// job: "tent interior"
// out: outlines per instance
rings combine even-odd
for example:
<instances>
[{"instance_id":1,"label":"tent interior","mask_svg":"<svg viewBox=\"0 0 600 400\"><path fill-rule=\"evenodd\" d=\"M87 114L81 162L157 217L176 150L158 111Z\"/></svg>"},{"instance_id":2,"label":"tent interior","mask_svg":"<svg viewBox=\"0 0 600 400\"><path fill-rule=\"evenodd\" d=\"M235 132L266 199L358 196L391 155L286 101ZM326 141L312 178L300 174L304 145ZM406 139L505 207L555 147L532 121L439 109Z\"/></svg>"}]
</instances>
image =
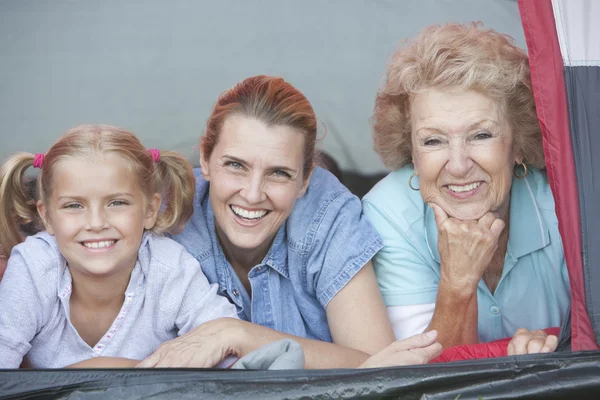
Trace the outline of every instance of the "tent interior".
<instances>
[{"instance_id":1,"label":"tent interior","mask_svg":"<svg viewBox=\"0 0 600 400\"><path fill-rule=\"evenodd\" d=\"M546 154L557 156L548 171L557 202L557 214L569 235L562 233L567 264L582 285L577 286L573 326L577 341L572 352L473 361L408 368L402 367L369 371L182 371L156 371L148 375L137 371L13 371L0 373L0 398L60 398L96 395L194 398L197 393L210 391L216 398L238 393L248 398L281 398L283 389L288 399L315 396L330 398L483 398L597 398L600 394L600 351L595 351L600 333L600 319L593 305L600 306L600 296L592 289L600 275L593 269L600 257L593 242L600 218L593 206L600 201L600 193L594 190L593 172L600 172L600 164L587 154L600 125L600 84L600 46L593 41L579 40L577 35L592 37L590 15L600 15L600 4L579 0L472 0L370 1L366 0L198 1L191 0L130 2L111 0L100 2L9 0L0 2L0 74L0 114L4 127L1 135L0 160L17 151L43 152L66 130L81 123L103 123L120 126L136 133L147 147L180 151L192 163L198 165L198 141L217 96L244 78L261 74L282 76L309 97L320 123L319 150L330 156L340 170L341 181L360 198L387 172L373 148L370 123L376 93L384 75L387 61L403 39L416 35L426 24L480 21L486 26L514 37L516 44L532 55L535 28L539 38L545 26L534 26L521 20L526 10L539 13L543 6L565 10L568 2L578 14L563 13L564 28L575 27L571 37L558 37L564 58L569 41L580 44L585 58L594 62L592 90L580 97L582 70L561 70L569 66L582 67L581 60L549 70L535 69L534 83L555 74L565 113L577 110L584 116L562 119L563 137L557 139L553 114L541 118ZM535 57L551 48L537 46ZM560 185L573 185L572 197ZM588 18L578 23L586 11L580 7L589 7ZM588 125L589 135L579 134Z\"/></svg>"},{"instance_id":2,"label":"tent interior","mask_svg":"<svg viewBox=\"0 0 600 400\"><path fill-rule=\"evenodd\" d=\"M316 0L295 1L175 1L147 0L142 7L136 2L78 2L59 0L48 4L32 0L9 0L0 3L0 50L4 56L0 68L2 87L0 98L0 118L4 124L0 159L16 151L43 152L66 130L81 123L105 123L123 127L136 133L147 147L178 150L194 163L198 163L198 140L218 95L246 77L260 74L281 76L304 92L313 105L320 123L319 148L329 154L346 174L345 183L360 197L386 169L372 147L370 120L376 93L385 71L386 63L403 38L417 34L424 26L435 23L481 21L486 26L511 35L520 47L526 48L517 2L512 0L394 1L381 2L336 0L324 2Z\"/></svg>"}]
</instances>

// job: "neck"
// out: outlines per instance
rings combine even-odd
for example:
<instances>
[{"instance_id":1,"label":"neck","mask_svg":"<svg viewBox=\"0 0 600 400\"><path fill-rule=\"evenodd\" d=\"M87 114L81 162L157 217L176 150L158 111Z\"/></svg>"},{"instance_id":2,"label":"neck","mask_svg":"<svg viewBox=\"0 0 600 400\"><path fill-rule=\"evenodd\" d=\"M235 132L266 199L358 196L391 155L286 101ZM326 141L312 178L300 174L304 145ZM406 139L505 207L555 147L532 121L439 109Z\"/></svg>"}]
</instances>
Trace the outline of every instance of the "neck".
<instances>
[{"instance_id":1,"label":"neck","mask_svg":"<svg viewBox=\"0 0 600 400\"><path fill-rule=\"evenodd\" d=\"M510 192L506 200L503 202L497 210L495 210L501 220L502 219L505 223L506 227L504 231L508 231L507 230L510 219Z\"/></svg>"},{"instance_id":2,"label":"neck","mask_svg":"<svg viewBox=\"0 0 600 400\"><path fill-rule=\"evenodd\" d=\"M71 270L72 282L72 288L71 301L76 301L82 306L92 309L100 309L110 307L120 307L124 301L124 297L133 268L127 269L120 273L105 277L98 277L86 275L79 272Z\"/></svg>"},{"instance_id":3,"label":"neck","mask_svg":"<svg viewBox=\"0 0 600 400\"><path fill-rule=\"evenodd\" d=\"M256 248L252 249L241 248L234 245L231 242L221 230L217 227L216 229L217 233L217 237L227 260L235 270L240 270L248 272L255 266L261 263L268 251L272 243L273 239L266 241Z\"/></svg>"}]
</instances>

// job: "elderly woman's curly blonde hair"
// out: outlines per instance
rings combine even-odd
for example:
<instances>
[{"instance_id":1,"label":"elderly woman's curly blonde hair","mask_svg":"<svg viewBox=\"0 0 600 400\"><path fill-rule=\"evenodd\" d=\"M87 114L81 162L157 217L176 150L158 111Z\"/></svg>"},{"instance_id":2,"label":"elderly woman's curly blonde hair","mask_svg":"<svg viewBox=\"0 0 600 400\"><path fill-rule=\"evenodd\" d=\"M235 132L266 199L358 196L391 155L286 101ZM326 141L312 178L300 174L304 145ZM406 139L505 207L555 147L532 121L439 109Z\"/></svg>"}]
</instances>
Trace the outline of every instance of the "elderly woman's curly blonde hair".
<instances>
[{"instance_id":1,"label":"elderly woman's curly blonde hair","mask_svg":"<svg viewBox=\"0 0 600 400\"><path fill-rule=\"evenodd\" d=\"M479 22L468 25L453 24L429 26L414 39L405 43L394 55L387 69L385 82L377 95L373 117L374 147L388 168L398 169L411 162L411 97L430 88L457 88L477 91L499 101L501 109L511 125L514 136L513 145L516 152L522 156L525 163L540 168L545 166L540 127L536 113L527 54L515 45L510 37L490 29L484 29Z\"/></svg>"}]
</instances>

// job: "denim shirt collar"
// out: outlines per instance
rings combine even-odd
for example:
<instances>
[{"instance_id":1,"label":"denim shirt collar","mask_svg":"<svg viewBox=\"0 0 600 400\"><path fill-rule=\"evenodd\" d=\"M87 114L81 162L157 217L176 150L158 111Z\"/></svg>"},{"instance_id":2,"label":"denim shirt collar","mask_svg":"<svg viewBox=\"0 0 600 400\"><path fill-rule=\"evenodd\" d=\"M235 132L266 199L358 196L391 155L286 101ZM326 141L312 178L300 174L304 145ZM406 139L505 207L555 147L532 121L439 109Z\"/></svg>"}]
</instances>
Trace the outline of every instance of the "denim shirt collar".
<instances>
[{"instance_id":1,"label":"denim shirt collar","mask_svg":"<svg viewBox=\"0 0 600 400\"><path fill-rule=\"evenodd\" d=\"M215 215L207 195L206 200L206 216L208 231L210 234L216 261L216 270L220 287L230 288L232 277L232 271L217 237L215 223ZM286 231L286 222L284 222L277 232L273 241L266 255L263 259L260 265L265 265L270 267L289 280L289 272L287 260Z\"/></svg>"},{"instance_id":2,"label":"denim shirt collar","mask_svg":"<svg viewBox=\"0 0 600 400\"><path fill-rule=\"evenodd\" d=\"M509 240L508 243L508 252L517 259L545 247L550 244L548 227L541 215L534 195L528 177L520 179L514 178L511 187ZM430 253L436 262L440 263L440 256L438 250L438 232L433 211L430 206L425 206L425 216L426 238Z\"/></svg>"}]
</instances>

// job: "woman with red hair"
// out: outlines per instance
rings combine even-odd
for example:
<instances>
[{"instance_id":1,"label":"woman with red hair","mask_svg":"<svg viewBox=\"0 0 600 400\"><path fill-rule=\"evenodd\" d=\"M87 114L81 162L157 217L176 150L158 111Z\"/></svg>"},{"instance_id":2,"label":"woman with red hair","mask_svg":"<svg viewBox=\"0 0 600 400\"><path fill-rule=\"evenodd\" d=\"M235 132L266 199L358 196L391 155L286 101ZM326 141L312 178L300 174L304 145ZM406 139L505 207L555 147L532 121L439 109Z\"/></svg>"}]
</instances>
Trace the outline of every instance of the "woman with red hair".
<instances>
[{"instance_id":1,"label":"woman with red hair","mask_svg":"<svg viewBox=\"0 0 600 400\"><path fill-rule=\"evenodd\" d=\"M315 145L317 133L317 120L311 104L303 94L280 77L256 76L244 80L220 96L207 123L205 133L200 142L201 168L197 170L195 212L183 231L173 237L196 257L210 282L219 284L219 293L235 304L240 320L220 319L203 325L178 340L165 343L155 354L141 363L139 367L211 367L227 356L241 356L268 343L290 337L303 345L307 368L357 367L395 340L370 260L384 244L363 215L360 200L349 192L333 175L315 165ZM430 332L392 345L395 355L390 362L396 364L424 363L439 353L441 346L435 342L436 332ZM383 365L389 361L374 358L362 366Z\"/></svg>"}]
</instances>

